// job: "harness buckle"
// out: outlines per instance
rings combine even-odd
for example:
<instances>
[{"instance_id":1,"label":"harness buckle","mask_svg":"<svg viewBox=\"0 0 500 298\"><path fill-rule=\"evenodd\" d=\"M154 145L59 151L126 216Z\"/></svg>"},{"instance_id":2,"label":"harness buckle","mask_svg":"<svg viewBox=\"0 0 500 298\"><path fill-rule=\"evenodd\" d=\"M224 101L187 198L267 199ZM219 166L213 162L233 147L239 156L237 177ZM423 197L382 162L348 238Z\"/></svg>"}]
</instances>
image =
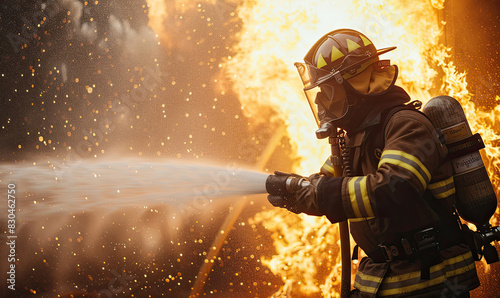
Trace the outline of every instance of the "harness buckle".
<instances>
[{"instance_id":1,"label":"harness buckle","mask_svg":"<svg viewBox=\"0 0 500 298\"><path fill-rule=\"evenodd\" d=\"M411 256L413 254L413 250L410 243L407 238L401 238L401 244L407 256Z\"/></svg>"},{"instance_id":2,"label":"harness buckle","mask_svg":"<svg viewBox=\"0 0 500 298\"><path fill-rule=\"evenodd\" d=\"M437 229L432 227L417 232L414 234L414 238L416 245L417 243L417 248L419 252L425 251L425 250L434 248L438 250L439 250L439 242L437 234Z\"/></svg>"},{"instance_id":3,"label":"harness buckle","mask_svg":"<svg viewBox=\"0 0 500 298\"><path fill-rule=\"evenodd\" d=\"M378 246L379 246L385 258L386 263L387 262L391 262L395 257L399 256L399 250L394 246L389 246L389 247L383 244L379 244Z\"/></svg>"}]
</instances>

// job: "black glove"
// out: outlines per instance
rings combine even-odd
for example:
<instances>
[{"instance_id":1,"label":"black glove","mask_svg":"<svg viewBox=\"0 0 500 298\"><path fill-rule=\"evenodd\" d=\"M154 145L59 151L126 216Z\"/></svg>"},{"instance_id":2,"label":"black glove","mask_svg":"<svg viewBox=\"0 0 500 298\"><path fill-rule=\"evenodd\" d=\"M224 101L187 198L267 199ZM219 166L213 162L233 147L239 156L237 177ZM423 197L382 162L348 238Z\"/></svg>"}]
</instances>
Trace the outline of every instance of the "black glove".
<instances>
[{"instance_id":1,"label":"black glove","mask_svg":"<svg viewBox=\"0 0 500 298\"><path fill-rule=\"evenodd\" d=\"M271 175L268 179L268 184L272 184L273 188L270 192L269 188L268 191L273 194L268 195L268 200L273 206L278 207L285 208L294 213L304 213L311 215L322 216L318 209L317 186L322 177L320 174L314 174L307 178L294 174L279 172L275 172L275 175ZM286 191L286 187L285 185L286 181L289 177L302 178L310 182L291 193Z\"/></svg>"}]
</instances>

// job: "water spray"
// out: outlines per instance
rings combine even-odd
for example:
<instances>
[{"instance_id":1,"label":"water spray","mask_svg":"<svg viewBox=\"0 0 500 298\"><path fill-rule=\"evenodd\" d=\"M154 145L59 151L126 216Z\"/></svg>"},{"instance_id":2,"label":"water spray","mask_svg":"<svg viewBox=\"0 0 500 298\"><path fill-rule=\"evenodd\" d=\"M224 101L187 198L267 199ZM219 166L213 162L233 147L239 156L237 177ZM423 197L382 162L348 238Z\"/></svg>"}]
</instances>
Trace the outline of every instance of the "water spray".
<instances>
[{"instance_id":1,"label":"water spray","mask_svg":"<svg viewBox=\"0 0 500 298\"><path fill-rule=\"evenodd\" d=\"M130 207L159 204L171 205L182 211L195 211L211 204L215 199L266 193L265 182L268 174L231 165L223 166L205 163L201 164L171 160L156 161L124 160L89 162L75 162L63 165L54 164L50 166L40 162L35 165L29 164L23 165L17 164L15 168L8 164L0 165L0 181L16 181L22 190L23 202L19 216L25 221L37 221L56 214L60 215L100 210L111 212Z\"/></svg>"}]
</instances>

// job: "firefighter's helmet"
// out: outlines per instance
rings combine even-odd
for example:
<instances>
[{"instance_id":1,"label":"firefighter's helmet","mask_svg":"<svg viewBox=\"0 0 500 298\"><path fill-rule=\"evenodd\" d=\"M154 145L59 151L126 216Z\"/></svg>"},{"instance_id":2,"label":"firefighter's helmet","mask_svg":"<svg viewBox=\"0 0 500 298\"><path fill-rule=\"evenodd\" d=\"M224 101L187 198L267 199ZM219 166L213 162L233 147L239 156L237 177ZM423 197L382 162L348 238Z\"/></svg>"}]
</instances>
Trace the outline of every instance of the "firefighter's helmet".
<instances>
[{"instance_id":1,"label":"firefighter's helmet","mask_svg":"<svg viewBox=\"0 0 500 298\"><path fill-rule=\"evenodd\" d=\"M304 58L310 75L310 85L304 87L309 90L334 77L339 84L344 79L349 79L363 72L366 68L379 60L378 56L387 52L394 50L396 47L385 48L377 50L371 40L363 34L357 31L349 29L340 29L328 33L318 40L309 51Z\"/></svg>"},{"instance_id":2,"label":"firefighter's helmet","mask_svg":"<svg viewBox=\"0 0 500 298\"><path fill-rule=\"evenodd\" d=\"M341 127L344 118L355 104L355 99L349 98L348 93L353 94L358 97L378 95L386 91L394 84L397 77L397 67L390 64L390 60L380 60L379 55L386 53L395 49L396 47L377 49L369 38L357 31L349 29L340 29L328 33L318 40L308 52L304 58L305 63L295 63L300 75L310 104L315 110L316 119L321 127L326 122L337 121L337 125Z\"/></svg>"}]
</instances>

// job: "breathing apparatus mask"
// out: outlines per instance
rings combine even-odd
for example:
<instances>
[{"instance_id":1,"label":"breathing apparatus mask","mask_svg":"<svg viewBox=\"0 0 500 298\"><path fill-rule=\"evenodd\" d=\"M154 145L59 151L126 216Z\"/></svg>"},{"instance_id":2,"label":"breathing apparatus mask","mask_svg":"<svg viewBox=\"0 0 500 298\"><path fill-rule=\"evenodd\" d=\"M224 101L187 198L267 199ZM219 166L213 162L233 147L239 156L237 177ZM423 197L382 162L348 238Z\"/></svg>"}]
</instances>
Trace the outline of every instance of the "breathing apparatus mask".
<instances>
[{"instance_id":1,"label":"breathing apparatus mask","mask_svg":"<svg viewBox=\"0 0 500 298\"><path fill-rule=\"evenodd\" d=\"M322 37L311 49L304 59L305 63L295 63L300 76L304 85L305 94L319 127L315 135L320 139L328 137L336 131L336 127L345 128L351 124L354 118L363 116L356 114L363 109L363 99L383 94L394 84L397 78L397 67L390 64L390 60L379 60L379 55L395 49L394 47L377 50L370 40L360 32L348 29L339 29L331 32Z\"/></svg>"}]
</instances>

